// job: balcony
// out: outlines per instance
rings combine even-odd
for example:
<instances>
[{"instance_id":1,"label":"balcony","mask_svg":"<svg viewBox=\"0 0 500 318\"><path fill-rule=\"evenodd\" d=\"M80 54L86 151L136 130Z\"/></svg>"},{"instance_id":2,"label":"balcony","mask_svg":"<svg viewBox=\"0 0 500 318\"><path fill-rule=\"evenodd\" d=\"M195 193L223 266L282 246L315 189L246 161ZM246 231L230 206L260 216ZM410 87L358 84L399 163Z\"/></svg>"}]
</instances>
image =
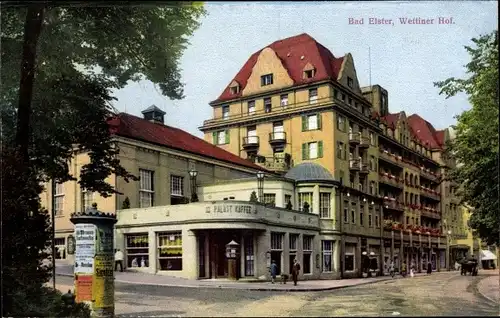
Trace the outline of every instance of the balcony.
<instances>
[{"instance_id":1,"label":"balcony","mask_svg":"<svg viewBox=\"0 0 500 318\"><path fill-rule=\"evenodd\" d=\"M404 185L403 180L389 173L380 173L379 183L383 183L397 188L399 189L403 189Z\"/></svg>"},{"instance_id":2,"label":"balcony","mask_svg":"<svg viewBox=\"0 0 500 318\"><path fill-rule=\"evenodd\" d=\"M420 192L421 196L423 196L434 200L439 201L441 200L440 193L441 192L439 192L423 186L420 186Z\"/></svg>"},{"instance_id":3,"label":"balcony","mask_svg":"<svg viewBox=\"0 0 500 318\"><path fill-rule=\"evenodd\" d=\"M380 152L379 158L387 162L397 166L401 168L403 167L403 160L402 156L390 153L389 151L379 148L379 154Z\"/></svg>"},{"instance_id":4,"label":"balcony","mask_svg":"<svg viewBox=\"0 0 500 318\"><path fill-rule=\"evenodd\" d=\"M371 171L369 169L368 163L361 161L359 162L360 168L359 173L362 174L367 174Z\"/></svg>"},{"instance_id":5,"label":"balcony","mask_svg":"<svg viewBox=\"0 0 500 318\"><path fill-rule=\"evenodd\" d=\"M248 137L243 137L242 143L242 147L245 149L254 149L259 147L259 137L255 136L246 136Z\"/></svg>"},{"instance_id":6,"label":"balcony","mask_svg":"<svg viewBox=\"0 0 500 318\"><path fill-rule=\"evenodd\" d=\"M359 171L360 169L360 160L356 159L350 159L349 162L349 169L355 171Z\"/></svg>"},{"instance_id":7,"label":"balcony","mask_svg":"<svg viewBox=\"0 0 500 318\"><path fill-rule=\"evenodd\" d=\"M349 143L352 144L359 144L360 142L360 133L356 132L350 132L349 135Z\"/></svg>"},{"instance_id":8,"label":"balcony","mask_svg":"<svg viewBox=\"0 0 500 318\"><path fill-rule=\"evenodd\" d=\"M420 168L420 176L431 181L438 182L441 176L440 174L430 171L430 169L426 168L425 169L422 165Z\"/></svg>"},{"instance_id":9,"label":"balcony","mask_svg":"<svg viewBox=\"0 0 500 318\"><path fill-rule=\"evenodd\" d=\"M408 231L414 233L412 234L421 235L440 236L440 229L421 226L419 225L413 225L407 224L404 228L405 231Z\"/></svg>"},{"instance_id":10,"label":"balcony","mask_svg":"<svg viewBox=\"0 0 500 318\"><path fill-rule=\"evenodd\" d=\"M280 173L284 173L288 171L291 167L291 158L289 154L286 154L282 157L271 157L257 156L253 158L252 162L270 171Z\"/></svg>"},{"instance_id":11,"label":"balcony","mask_svg":"<svg viewBox=\"0 0 500 318\"><path fill-rule=\"evenodd\" d=\"M273 147L273 145L278 146L285 144L286 144L286 133L284 132L271 132L273 133L269 133L269 142Z\"/></svg>"},{"instance_id":12,"label":"balcony","mask_svg":"<svg viewBox=\"0 0 500 318\"><path fill-rule=\"evenodd\" d=\"M429 218L441 220L441 215L438 210L426 207L423 207L421 210L421 216L427 217Z\"/></svg>"},{"instance_id":13,"label":"balcony","mask_svg":"<svg viewBox=\"0 0 500 318\"><path fill-rule=\"evenodd\" d=\"M384 208L387 209L391 210L404 211L404 205L396 200L397 199L393 198L384 197Z\"/></svg>"},{"instance_id":14,"label":"balcony","mask_svg":"<svg viewBox=\"0 0 500 318\"><path fill-rule=\"evenodd\" d=\"M369 148L370 144L370 138L366 136L362 135L360 135L360 140L359 147L362 148Z\"/></svg>"}]
</instances>

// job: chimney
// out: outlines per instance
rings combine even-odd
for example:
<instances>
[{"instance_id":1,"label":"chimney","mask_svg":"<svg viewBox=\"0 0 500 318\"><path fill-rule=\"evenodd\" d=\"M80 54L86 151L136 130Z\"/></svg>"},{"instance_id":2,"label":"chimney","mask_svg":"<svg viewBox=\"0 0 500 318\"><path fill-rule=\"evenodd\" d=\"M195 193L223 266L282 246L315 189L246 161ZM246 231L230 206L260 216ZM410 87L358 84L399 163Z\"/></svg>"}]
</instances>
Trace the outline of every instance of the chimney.
<instances>
[{"instance_id":1,"label":"chimney","mask_svg":"<svg viewBox=\"0 0 500 318\"><path fill-rule=\"evenodd\" d=\"M154 105L152 105L146 109L142 112L144 119L145 119L154 123L164 125L164 116L166 113Z\"/></svg>"}]
</instances>

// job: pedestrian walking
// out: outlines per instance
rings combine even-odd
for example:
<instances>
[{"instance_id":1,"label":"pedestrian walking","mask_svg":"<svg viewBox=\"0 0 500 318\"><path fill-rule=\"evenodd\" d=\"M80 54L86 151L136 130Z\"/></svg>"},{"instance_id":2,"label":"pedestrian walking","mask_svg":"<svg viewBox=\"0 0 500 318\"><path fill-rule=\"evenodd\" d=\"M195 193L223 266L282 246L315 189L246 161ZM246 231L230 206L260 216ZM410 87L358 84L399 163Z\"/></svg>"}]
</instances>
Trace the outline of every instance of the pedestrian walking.
<instances>
[{"instance_id":1,"label":"pedestrian walking","mask_svg":"<svg viewBox=\"0 0 500 318\"><path fill-rule=\"evenodd\" d=\"M394 278L395 274L395 268L394 261L391 261L390 265L389 266L389 272L392 278Z\"/></svg>"},{"instance_id":2,"label":"pedestrian walking","mask_svg":"<svg viewBox=\"0 0 500 318\"><path fill-rule=\"evenodd\" d=\"M124 256L123 252L119 249L117 249L115 253L115 270L116 272L119 264L120 266L120 272L123 272L123 264Z\"/></svg>"},{"instance_id":3,"label":"pedestrian walking","mask_svg":"<svg viewBox=\"0 0 500 318\"><path fill-rule=\"evenodd\" d=\"M427 269L427 273L429 276L432 272L432 266L431 262L428 262Z\"/></svg>"},{"instance_id":4,"label":"pedestrian walking","mask_svg":"<svg viewBox=\"0 0 500 318\"><path fill-rule=\"evenodd\" d=\"M407 273L407 267L406 262L403 262L401 268L401 275L404 277L406 277Z\"/></svg>"},{"instance_id":5,"label":"pedestrian walking","mask_svg":"<svg viewBox=\"0 0 500 318\"><path fill-rule=\"evenodd\" d=\"M300 265L297 260L298 259L294 259L294 261L292 269L292 276L295 287L297 285L298 277L300 270Z\"/></svg>"},{"instance_id":6,"label":"pedestrian walking","mask_svg":"<svg viewBox=\"0 0 500 318\"><path fill-rule=\"evenodd\" d=\"M414 277L414 272L415 266L412 262L410 270L410 277L414 278L412 277Z\"/></svg>"},{"instance_id":7,"label":"pedestrian walking","mask_svg":"<svg viewBox=\"0 0 500 318\"><path fill-rule=\"evenodd\" d=\"M273 259L272 262L270 266L271 282L273 284L274 284L278 271L278 267Z\"/></svg>"}]
</instances>

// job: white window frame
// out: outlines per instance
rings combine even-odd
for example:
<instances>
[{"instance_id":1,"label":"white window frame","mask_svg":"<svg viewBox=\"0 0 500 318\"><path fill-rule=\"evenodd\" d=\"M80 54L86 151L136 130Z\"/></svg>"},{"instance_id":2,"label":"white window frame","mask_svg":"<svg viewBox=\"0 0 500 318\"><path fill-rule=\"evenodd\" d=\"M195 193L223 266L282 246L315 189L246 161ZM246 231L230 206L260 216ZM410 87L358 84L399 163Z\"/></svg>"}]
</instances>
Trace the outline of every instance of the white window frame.
<instances>
[{"instance_id":1,"label":"white window frame","mask_svg":"<svg viewBox=\"0 0 500 318\"><path fill-rule=\"evenodd\" d=\"M298 211L303 211L303 206L304 202L310 203L309 204L309 213L312 213L313 211L313 192L299 192L298 199L299 207Z\"/></svg>"},{"instance_id":2,"label":"white window frame","mask_svg":"<svg viewBox=\"0 0 500 318\"><path fill-rule=\"evenodd\" d=\"M310 142L312 143L308 143L308 159L315 159L319 158L318 155L318 142Z\"/></svg>"},{"instance_id":3,"label":"white window frame","mask_svg":"<svg viewBox=\"0 0 500 318\"><path fill-rule=\"evenodd\" d=\"M317 88L312 88L314 89L309 89L309 104L316 104L318 101L318 93Z\"/></svg>"},{"instance_id":4,"label":"white window frame","mask_svg":"<svg viewBox=\"0 0 500 318\"><path fill-rule=\"evenodd\" d=\"M264 112L267 113L272 111L272 100L269 96L268 98L264 98Z\"/></svg>"},{"instance_id":5,"label":"white window frame","mask_svg":"<svg viewBox=\"0 0 500 318\"><path fill-rule=\"evenodd\" d=\"M181 261L183 257L182 240L182 232L178 231L176 232L163 232L157 233L156 238L157 236L157 242L156 246L158 251L157 256L158 261L162 259L181 259ZM178 250L179 248L181 252L181 256L159 256L161 255L160 250L163 249L173 249ZM171 241L175 242L176 241L180 238L180 240L181 244L179 245L160 245L161 241L162 243L162 238L166 238L168 240L166 241Z\"/></svg>"},{"instance_id":6,"label":"white window frame","mask_svg":"<svg viewBox=\"0 0 500 318\"><path fill-rule=\"evenodd\" d=\"M92 207L92 205L94 201L94 192L91 191L87 189L82 189L82 211L84 211L88 208Z\"/></svg>"},{"instance_id":7,"label":"white window frame","mask_svg":"<svg viewBox=\"0 0 500 318\"><path fill-rule=\"evenodd\" d=\"M333 257L334 247L335 241L331 240L322 240L322 261L321 268L323 273L330 273L334 271ZM325 270L325 259L327 259L327 257L330 261L330 268L329 270ZM329 248L329 249L326 248L330 247Z\"/></svg>"},{"instance_id":8,"label":"white window frame","mask_svg":"<svg viewBox=\"0 0 500 318\"><path fill-rule=\"evenodd\" d=\"M226 131L224 130L222 130L217 132L217 144L221 145L226 144Z\"/></svg>"},{"instance_id":9,"label":"white window frame","mask_svg":"<svg viewBox=\"0 0 500 318\"><path fill-rule=\"evenodd\" d=\"M320 218L326 219L330 219L331 217L331 193L329 192L320 192L320 208L319 206L320 212ZM327 199L324 198L327 197Z\"/></svg>"},{"instance_id":10,"label":"white window frame","mask_svg":"<svg viewBox=\"0 0 500 318\"><path fill-rule=\"evenodd\" d=\"M265 86L272 85L273 83L273 75L272 73L270 74L266 74L261 76L261 86Z\"/></svg>"},{"instance_id":11,"label":"white window frame","mask_svg":"<svg viewBox=\"0 0 500 318\"><path fill-rule=\"evenodd\" d=\"M170 178L170 192L171 196L176 196L180 197L184 196L184 177L175 175L171 175Z\"/></svg>"},{"instance_id":12,"label":"white window frame","mask_svg":"<svg viewBox=\"0 0 500 318\"><path fill-rule=\"evenodd\" d=\"M283 122L280 122L280 124L273 124L273 131L274 139L285 139L284 133L284 129Z\"/></svg>"},{"instance_id":13,"label":"white window frame","mask_svg":"<svg viewBox=\"0 0 500 318\"><path fill-rule=\"evenodd\" d=\"M283 251L284 247L284 233L276 232L271 232L271 250L274 251Z\"/></svg>"},{"instance_id":14,"label":"white window frame","mask_svg":"<svg viewBox=\"0 0 500 318\"><path fill-rule=\"evenodd\" d=\"M312 257L313 253L314 236L310 235L303 235L303 258L304 258L308 256L310 259L310 272L306 272L304 266L303 270L303 274L307 275L308 274L312 274L314 265Z\"/></svg>"},{"instance_id":15,"label":"white window frame","mask_svg":"<svg viewBox=\"0 0 500 318\"><path fill-rule=\"evenodd\" d=\"M230 106L226 105L227 106L222 106L222 117L224 120L229 119L230 111Z\"/></svg>"},{"instance_id":16,"label":"white window frame","mask_svg":"<svg viewBox=\"0 0 500 318\"><path fill-rule=\"evenodd\" d=\"M54 214L56 215L60 215L63 213L64 207L64 195L65 197L64 190L64 184L62 183L55 183L53 191L54 191L53 195L54 205Z\"/></svg>"},{"instance_id":17,"label":"white window frame","mask_svg":"<svg viewBox=\"0 0 500 318\"><path fill-rule=\"evenodd\" d=\"M248 105L247 106L248 110L248 114L250 115L255 114L256 110L255 105L255 101L248 101Z\"/></svg>"},{"instance_id":18,"label":"white window frame","mask_svg":"<svg viewBox=\"0 0 500 318\"><path fill-rule=\"evenodd\" d=\"M263 197L264 203L265 204L272 204L276 205L276 194L274 193L264 193L264 199Z\"/></svg>"},{"instance_id":19,"label":"white window frame","mask_svg":"<svg viewBox=\"0 0 500 318\"><path fill-rule=\"evenodd\" d=\"M337 117L337 126L338 130L343 131L345 131L345 124L344 117L343 117L339 115Z\"/></svg>"},{"instance_id":20,"label":"white window frame","mask_svg":"<svg viewBox=\"0 0 500 318\"><path fill-rule=\"evenodd\" d=\"M154 201L154 171L145 169L139 169L139 174L140 178L139 183L139 204L141 208L153 207Z\"/></svg>"},{"instance_id":21,"label":"white window frame","mask_svg":"<svg viewBox=\"0 0 500 318\"><path fill-rule=\"evenodd\" d=\"M249 126L251 127L247 127L247 142L250 144L257 144L258 142L257 131L255 126Z\"/></svg>"},{"instance_id":22,"label":"white window frame","mask_svg":"<svg viewBox=\"0 0 500 318\"><path fill-rule=\"evenodd\" d=\"M314 114L316 115L311 115L307 116L307 130L317 130L318 128L318 114Z\"/></svg>"},{"instance_id":23,"label":"white window frame","mask_svg":"<svg viewBox=\"0 0 500 318\"><path fill-rule=\"evenodd\" d=\"M288 106L288 94L282 94L280 97L280 105L284 107Z\"/></svg>"}]
</instances>

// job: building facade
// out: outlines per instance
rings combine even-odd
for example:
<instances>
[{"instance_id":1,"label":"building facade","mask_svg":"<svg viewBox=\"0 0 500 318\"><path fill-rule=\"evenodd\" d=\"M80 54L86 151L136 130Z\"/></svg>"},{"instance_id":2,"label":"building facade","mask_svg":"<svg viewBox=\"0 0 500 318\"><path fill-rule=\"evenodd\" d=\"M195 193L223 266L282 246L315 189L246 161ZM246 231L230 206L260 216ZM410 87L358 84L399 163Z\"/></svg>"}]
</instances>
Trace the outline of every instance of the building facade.
<instances>
[{"instance_id":1,"label":"building facade","mask_svg":"<svg viewBox=\"0 0 500 318\"><path fill-rule=\"evenodd\" d=\"M206 120L200 128L205 134L205 140L274 172L284 174L292 167L303 162L313 162L325 167L341 185L339 206L342 216L343 253L349 253L353 250L365 250L368 241L383 238L378 252L385 260L394 259L398 268L402 262L415 264L419 271L427 268L429 261L434 270L447 269L450 262L450 238L459 229L459 219L452 217L458 213L460 202L456 196L456 186L445 179L445 168L453 164L443 153L449 134L447 129L438 131L428 122L416 114L407 117L405 112L390 114L388 92L381 86L360 87L352 56L335 57L330 51L307 34L301 35L277 41L253 54L247 61L218 98L209 104L213 110L213 118ZM382 235L370 228L377 222L383 225ZM382 209L383 213L379 220L374 219L375 212Z\"/></svg>"},{"instance_id":2,"label":"building facade","mask_svg":"<svg viewBox=\"0 0 500 318\"><path fill-rule=\"evenodd\" d=\"M60 184L50 182L41 196L42 206L55 213L55 244L58 251L56 257L69 263L73 262L72 256L66 254L67 237L74 232L74 227L70 220L71 213L82 211L97 203L99 210L109 213L113 213L124 208L146 208L156 206L186 204L192 199L192 192L190 171L197 171L196 181L201 183L253 176L262 168L212 145L182 130L164 125L162 120L165 113L153 105L143 112L144 119L121 112L109 121L114 137L114 141L120 150L118 158L125 169L141 179L128 182L111 175L106 181L112 185L121 193L104 198L98 194L81 189L77 181L70 181ZM90 162L87 153L78 153L69 164L69 173L78 178L81 169Z\"/></svg>"}]
</instances>

